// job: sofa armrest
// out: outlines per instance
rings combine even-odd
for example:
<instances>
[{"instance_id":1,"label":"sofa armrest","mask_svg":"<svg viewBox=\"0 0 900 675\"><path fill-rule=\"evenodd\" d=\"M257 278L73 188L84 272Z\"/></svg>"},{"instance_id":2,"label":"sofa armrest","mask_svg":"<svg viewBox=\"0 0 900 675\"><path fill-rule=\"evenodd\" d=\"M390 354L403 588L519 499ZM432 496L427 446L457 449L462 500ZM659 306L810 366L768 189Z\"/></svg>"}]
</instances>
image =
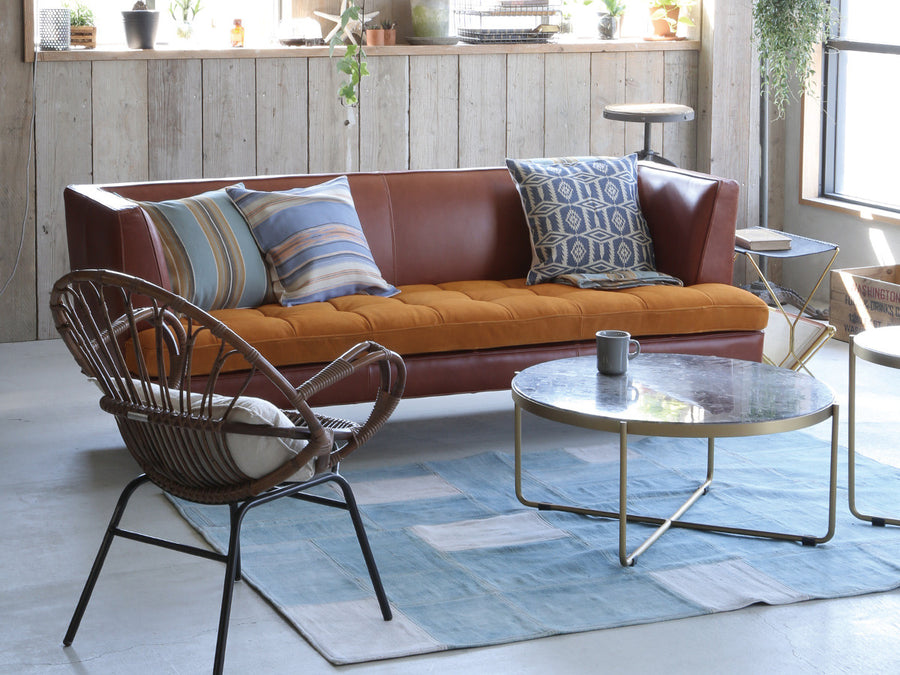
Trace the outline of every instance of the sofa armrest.
<instances>
[{"instance_id":1,"label":"sofa armrest","mask_svg":"<svg viewBox=\"0 0 900 675\"><path fill-rule=\"evenodd\" d=\"M171 286L167 267L158 234L143 210L132 201L94 185L69 185L64 192L65 213L70 264L70 269L108 269L122 272L144 279L169 290Z\"/></svg>"},{"instance_id":2,"label":"sofa armrest","mask_svg":"<svg viewBox=\"0 0 900 675\"><path fill-rule=\"evenodd\" d=\"M639 200L653 239L657 268L680 279L687 285L702 283L732 283L734 251L734 237L739 201L739 184L732 180L655 164L641 163L639 167Z\"/></svg>"}]
</instances>

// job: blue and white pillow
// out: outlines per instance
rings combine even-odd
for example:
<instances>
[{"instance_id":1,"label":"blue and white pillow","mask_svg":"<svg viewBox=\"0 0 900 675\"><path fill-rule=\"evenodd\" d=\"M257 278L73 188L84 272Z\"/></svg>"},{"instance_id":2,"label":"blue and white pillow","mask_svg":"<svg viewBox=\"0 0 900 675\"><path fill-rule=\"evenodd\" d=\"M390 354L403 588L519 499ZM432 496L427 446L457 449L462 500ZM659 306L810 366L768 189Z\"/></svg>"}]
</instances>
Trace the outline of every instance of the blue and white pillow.
<instances>
[{"instance_id":1,"label":"blue and white pillow","mask_svg":"<svg viewBox=\"0 0 900 675\"><path fill-rule=\"evenodd\" d=\"M318 185L279 192L255 191L237 187L228 188L227 192L248 222L253 236L265 256L276 293L282 305L288 306L328 300L337 297L356 294L391 296L400 291L384 280L373 258L358 217L346 177L342 176Z\"/></svg>"},{"instance_id":2,"label":"blue and white pillow","mask_svg":"<svg viewBox=\"0 0 900 675\"><path fill-rule=\"evenodd\" d=\"M550 158L523 160L506 159L507 166L518 187L530 232L533 256L532 265L527 277L527 284L549 282L563 275L580 274L600 274L624 271L644 272L655 271L653 246L648 227L639 207L637 180L637 157L633 154L622 158L596 157Z\"/></svg>"}]
</instances>

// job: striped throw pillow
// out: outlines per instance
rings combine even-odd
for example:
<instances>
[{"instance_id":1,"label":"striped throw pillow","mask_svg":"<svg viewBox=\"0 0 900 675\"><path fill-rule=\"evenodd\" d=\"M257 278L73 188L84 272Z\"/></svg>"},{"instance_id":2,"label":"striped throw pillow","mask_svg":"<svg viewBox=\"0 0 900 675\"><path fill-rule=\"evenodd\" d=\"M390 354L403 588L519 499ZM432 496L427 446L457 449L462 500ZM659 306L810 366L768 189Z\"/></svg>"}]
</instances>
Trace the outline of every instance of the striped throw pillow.
<instances>
[{"instance_id":1,"label":"striped throw pillow","mask_svg":"<svg viewBox=\"0 0 900 675\"><path fill-rule=\"evenodd\" d=\"M274 300L263 258L245 220L223 188L183 199L154 202L138 201L155 226L161 240L173 290L177 294L206 310L241 307L256 307Z\"/></svg>"},{"instance_id":2,"label":"striped throw pillow","mask_svg":"<svg viewBox=\"0 0 900 675\"><path fill-rule=\"evenodd\" d=\"M359 220L346 177L342 176L318 185L281 192L252 191L238 187L227 187L228 193L249 223L253 236L264 253L276 292L282 305L288 306L328 300L337 297L356 294L391 296L400 291L384 280L373 258Z\"/></svg>"}]
</instances>

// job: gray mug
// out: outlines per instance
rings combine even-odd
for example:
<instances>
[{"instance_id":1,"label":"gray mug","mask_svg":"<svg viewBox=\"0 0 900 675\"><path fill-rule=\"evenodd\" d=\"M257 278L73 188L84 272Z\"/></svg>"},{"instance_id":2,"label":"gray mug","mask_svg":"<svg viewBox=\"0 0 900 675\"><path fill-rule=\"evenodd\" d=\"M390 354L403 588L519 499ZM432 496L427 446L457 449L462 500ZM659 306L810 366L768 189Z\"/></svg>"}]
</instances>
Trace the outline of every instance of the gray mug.
<instances>
[{"instance_id":1,"label":"gray mug","mask_svg":"<svg viewBox=\"0 0 900 675\"><path fill-rule=\"evenodd\" d=\"M615 376L622 375L627 372L629 360L640 354L640 345L637 340L633 340L628 332L619 330L604 330L596 332L597 357L597 368L601 374Z\"/></svg>"}]
</instances>

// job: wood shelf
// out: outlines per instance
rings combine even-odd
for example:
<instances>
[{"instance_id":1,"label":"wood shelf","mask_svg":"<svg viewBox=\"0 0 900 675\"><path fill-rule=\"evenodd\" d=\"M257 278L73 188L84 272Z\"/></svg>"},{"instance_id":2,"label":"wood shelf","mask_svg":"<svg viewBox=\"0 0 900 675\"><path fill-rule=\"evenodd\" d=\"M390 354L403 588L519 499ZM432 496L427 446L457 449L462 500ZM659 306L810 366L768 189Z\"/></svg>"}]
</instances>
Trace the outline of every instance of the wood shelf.
<instances>
[{"instance_id":1,"label":"wood shelf","mask_svg":"<svg viewBox=\"0 0 900 675\"><path fill-rule=\"evenodd\" d=\"M389 56L417 56L442 55L584 53L670 51L700 51L701 41L690 40L668 41L650 41L639 38L605 41L557 41L539 44L487 44L473 45L461 43L454 45L400 45L364 47L368 57ZM64 51L35 51L34 56L37 61L110 61L135 60L226 59L306 58L329 57L328 46L296 47L275 46L263 48L187 49L163 45L151 50L139 50L129 49L123 46L101 46L95 49L76 49ZM334 53L342 53L339 47Z\"/></svg>"}]
</instances>

